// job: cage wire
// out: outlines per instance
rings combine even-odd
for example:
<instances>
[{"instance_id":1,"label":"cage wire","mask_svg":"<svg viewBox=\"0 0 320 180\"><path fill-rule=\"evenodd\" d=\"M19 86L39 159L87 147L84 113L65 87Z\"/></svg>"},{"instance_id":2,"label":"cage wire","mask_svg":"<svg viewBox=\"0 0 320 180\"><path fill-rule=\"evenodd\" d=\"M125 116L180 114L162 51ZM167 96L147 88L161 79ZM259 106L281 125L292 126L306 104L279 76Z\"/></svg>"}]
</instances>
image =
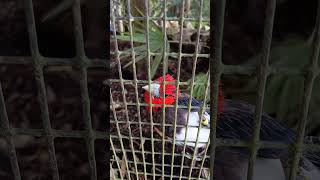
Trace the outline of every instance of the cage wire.
<instances>
[{"instance_id":1,"label":"cage wire","mask_svg":"<svg viewBox=\"0 0 320 180\"><path fill-rule=\"evenodd\" d=\"M306 123L313 83L319 72L318 61L320 42L320 28L319 7L313 40L310 64L306 69L289 69L285 67L274 67L269 65L269 58L276 7L276 0L267 1L265 12L264 30L260 62L256 67L227 65L222 63L222 48L225 7L226 0L207 0L193 1L189 0L173 1L159 0L161 1L133 0L120 1L112 0L111 5L111 50L110 107L111 112L110 117L110 149L112 156L110 156L110 174L112 179L213 179L215 151L216 147L224 146L231 147L248 147L250 154L248 170L248 179L252 179L258 150L265 148L293 148L294 152L290 173L290 180L296 179L298 171L299 160L303 151L310 150L319 150L319 145L309 144L304 143ZM142 86L151 84L157 76L165 77L166 73L173 70L176 75L176 95L178 95L178 89L183 90L183 86L189 86L186 92L192 96L196 83L195 78L197 70L197 61L205 59L210 65L210 70L207 74L207 80L201 84L205 93L204 102L211 98L211 105L204 103L206 107L201 110L202 115L206 108L210 109L211 115L210 138L204 150L204 154L200 158L196 156L195 151L189 151L185 140L183 147L177 145L175 140L177 113L177 108L188 108L188 121L192 106L190 100L188 106L178 106L178 101L173 105L163 105L161 117L157 117L151 108L159 105L144 103ZM296 143L287 145L275 142L264 142L259 139L264 96L268 76L276 74L300 74L304 71L305 85L301 116ZM254 125L253 138L251 142L240 141L216 138L217 103L218 93L218 86L213 86L209 95L210 84L219 84L221 74L249 74L256 74L258 80L256 104L254 115ZM212 38L209 44L210 51L203 51L204 46L201 38L210 30L205 28L210 26L211 19L211 27L210 31ZM165 109L174 107L175 113L175 123L166 125ZM187 68L186 61L191 61L192 66L190 81L185 81L182 75ZM187 36L193 36L186 29L193 25L195 38L193 42L188 40ZM211 2L211 18L208 13L204 16L203 11ZM192 53L185 51L186 44L194 45ZM170 126L174 129L173 135L167 134L165 129ZM176 34L176 39L169 39L171 34ZM172 44L178 43L177 48L173 51ZM146 111L144 107L150 107L150 112ZM173 82L162 82L168 84Z\"/></svg>"},{"instance_id":2,"label":"cage wire","mask_svg":"<svg viewBox=\"0 0 320 180\"><path fill-rule=\"evenodd\" d=\"M15 180L20 180L24 176L22 176L18 161L14 137L20 135L26 135L36 137L44 137L48 146L49 164L52 179L57 180L61 178L57 161L55 146L55 138L62 138L83 139L88 153L89 174L91 180L98 179L95 152L95 140L107 140L107 132L103 131L94 130L92 126L90 110L90 100L88 90L87 77L88 79L87 69L98 67L107 68L107 62L102 59L91 59L87 58L84 49L84 44L81 17L80 4L80 0L73 1L70 5L72 8L73 16L76 51L76 57L72 58L55 58L42 56L39 50L34 13L32 0L24 0L23 2L29 38L31 54L31 57L7 56L0 56L0 65L7 65L11 64L18 65L26 65L34 67L34 77L36 82L38 98L40 106L42 123L42 129L22 128L12 128L9 124L10 117L8 117L2 87L0 82L0 135L5 138L13 176ZM57 66L69 66L78 67L80 70L80 83L83 112L83 121L85 125L85 129L81 130L60 130L52 128L49 116L48 100L44 78L44 67Z\"/></svg>"},{"instance_id":3,"label":"cage wire","mask_svg":"<svg viewBox=\"0 0 320 180\"><path fill-rule=\"evenodd\" d=\"M112 153L111 162L112 175L118 175L112 178L131 179L138 179L142 178L147 179L169 178L180 179L203 179L208 173L207 151L208 147L204 149L204 157L199 161L194 160L197 158L193 153L191 158L186 158L186 153L178 153L189 151L186 145L177 150L175 136L172 139L167 137L165 129L171 126L176 130L177 124L165 124L165 107L175 108L175 120L177 117L177 108L187 108L190 113L191 109L191 100L187 106L178 106L177 102L173 105L165 105L162 112L163 118L161 122L153 116L152 112L148 113L145 109L146 106L158 106L144 103L141 94L143 94L141 87L144 85L150 85L154 76L156 75L164 77L168 71L172 70L168 62L174 58L177 76L176 87L190 84L192 94L194 87L197 61L199 57L204 57L208 61L209 53L201 53L200 40L200 35L205 33L203 23L209 24L209 17L203 17L202 13L204 0L192 2L200 9L190 9L190 5L191 1L181 1L176 11L181 15L168 17L166 9L170 8L167 1L139 1L140 6L136 3L131 3L136 1L111 1L111 29L113 29L113 43L114 50L110 52L116 62L111 61L111 68L117 68L117 75L111 74L114 78L110 79L111 87L110 92L111 112L111 132L110 141ZM189 61L193 65L192 72L191 82L180 81L181 64L182 60ZM184 26L192 24L195 24L194 33L196 37L196 42L186 42L183 38L183 34ZM131 65L133 76L132 80L123 78L124 74L122 69L127 57L132 59ZM175 41L171 41L167 39L168 32L173 25L179 33L175 33L179 38ZM184 43L194 45L194 53L184 53L182 47ZM137 67L139 62L146 65L144 71L148 76L144 77L137 71L143 69ZM121 48L120 40L124 40L129 41L129 49ZM178 47L176 52L172 52L169 47L170 43L178 43ZM206 78L208 79L202 84L208 93L210 78ZM153 48L158 43L162 46L159 49ZM136 42L145 43L145 46L138 46ZM191 13L197 10L196 16L191 17ZM202 115L206 107L203 107L201 113ZM157 68L162 70L157 72ZM159 36L158 31L162 32ZM205 100L208 98L206 93ZM144 57L141 53L145 53ZM121 92L117 94L117 90ZM157 10L160 11L157 15ZM141 50L141 47L146 48Z\"/></svg>"}]
</instances>

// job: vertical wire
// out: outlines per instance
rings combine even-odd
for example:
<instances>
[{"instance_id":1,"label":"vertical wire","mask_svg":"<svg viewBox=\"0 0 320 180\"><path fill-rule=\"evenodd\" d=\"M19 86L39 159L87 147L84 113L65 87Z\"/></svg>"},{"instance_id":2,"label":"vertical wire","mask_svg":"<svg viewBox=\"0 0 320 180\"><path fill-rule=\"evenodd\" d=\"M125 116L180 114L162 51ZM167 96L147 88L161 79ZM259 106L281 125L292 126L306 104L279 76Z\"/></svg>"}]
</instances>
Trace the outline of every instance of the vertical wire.
<instances>
[{"instance_id":1,"label":"vertical wire","mask_svg":"<svg viewBox=\"0 0 320 180\"><path fill-rule=\"evenodd\" d=\"M200 180L201 173L204 165L204 163L206 159L207 153L209 148L210 142L210 136L208 139L208 143L205 150L203 159L202 160L199 171L199 174L197 180ZM210 178L210 173L209 176Z\"/></svg>"},{"instance_id":2,"label":"vertical wire","mask_svg":"<svg viewBox=\"0 0 320 180\"><path fill-rule=\"evenodd\" d=\"M206 107L206 103L205 105L207 98L208 92L210 84L210 78L209 76L206 83L205 98L204 96L203 108L202 106L201 111L200 115L201 113L199 120L199 125L198 127L202 126L201 125L201 122L203 118L203 114L204 114ZM190 167L189 178L190 179L192 174L192 170L195 158L195 153L197 152L196 148L195 151L194 150L193 155ZM198 129L197 134L196 142L195 143L195 148L198 145L198 140L199 140L198 138L200 133L200 129ZM206 145L208 148L209 144L209 140L208 143ZM199 172L199 176L201 173L202 172ZM206 154L203 155L206 156Z\"/></svg>"},{"instance_id":3,"label":"vertical wire","mask_svg":"<svg viewBox=\"0 0 320 180\"><path fill-rule=\"evenodd\" d=\"M46 91L43 72L44 64L38 48L37 35L34 16L33 5L32 0L24 0L26 18L28 27L29 39L31 52L33 60L34 74L35 79L38 89L38 98L40 106L42 123L44 129L48 147L48 151L50 159L50 166L52 174L54 180L59 180L59 174L57 162L54 145L54 135L53 135L49 117L49 114Z\"/></svg>"},{"instance_id":4,"label":"vertical wire","mask_svg":"<svg viewBox=\"0 0 320 180\"><path fill-rule=\"evenodd\" d=\"M163 70L162 74L163 78L162 86L163 88L162 90L163 94L162 95L164 100L166 98L165 89L165 78L167 67L167 45L167 33L166 29L167 15L166 6L167 0L163 0ZM165 128L166 121L165 110L166 106L165 101L163 101L162 114L162 130L163 128L162 134L163 132L162 139L162 176L164 179L164 161L165 143Z\"/></svg>"},{"instance_id":5,"label":"vertical wire","mask_svg":"<svg viewBox=\"0 0 320 180\"><path fill-rule=\"evenodd\" d=\"M193 60L194 60L193 63L192 75L190 87L191 87L190 91L190 95L188 105L188 112L186 126L185 137L184 141L183 150L182 155L183 153L181 166L182 167L180 171L180 175L182 175L183 169L184 160L185 156L186 145L187 141L186 139L188 131L188 124L190 119L191 105L192 100L193 96L192 97L194 86L195 74L197 65L198 55L199 48L200 34L202 18L203 4L203 0L201 0L200 3L200 9L199 18L198 20L199 24L197 30L197 37L194 55ZM197 138L198 140L198 135Z\"/></svg>"},{"instance_id":6,"label":"vertical wire","mask_svg":"<svg viewBox=\"0 0 320 180\"><path fill-rule=\"evenodd\" d=\"M14 177L15 180L21 180L21 176L18 162L16 153L15 146L13 139L12 129L10 127L7 113L6 108L1 82L0 83L0 112L1 116L0 121L0 127L5 129L9 134L5 135L5 138L7 142L8 146L8 152L10 160L11 167Z\"/></svg>"},{"instance_id":7,"label":"vertical wire","mask_svg":"<svg viewBox=\"0 0 320 180\"><path fill-rule=\"evenodd\" d=\"M116 163L120 173L120 176L121 180L123 180L124 179L121 171L121 167L118 161L117 155L115 149L112 139L111 135L110 138L110 144L114 155L116 159ZM110 170L112 167L113 166L110 166ZM122 151L125 153L125 150ZM115 176L114 179L117 179Z\"/></svg>"},{"instance_id":8,"label":"vertical wire","mask_svg":"<svg viewBox=\"0 0 320 180\"><path fill-rule=\"evenodd\" d=\"M117 116L114 105L114 101L112 96L111 87L110 89L110 101L112 109L113 114L116 124L116 126L117 130L120 143L121 149L123 153L124 159L126 164L127 174L129 180L131 179L129 171L129 165L127 157L126 150L125 150L122 138L122 136L118 121ZM115 153L114 147L112 142L111 141L112 145L112 149L114 152ZM118 170L121 172L121 169ZM110 137L111 139L111 136Z\"/></svg>"},{"instance_id":9,"label":"vertical wire","mask_svg":"<svg viewBox=\"0 0 320 180\"><path fill-rule=\"evenodd\" d=\"M178 94L180 87L179 88L180 82L181 65L182 55L182 46L183 34L184 18L184 14L185 0L182 0L181 12L180 23L180 33L178 58L178 67L176 84L176 88L175 97L178 97L179 94ZM171 172L170 170L171 175L170 180L172 180L173 171L174 167L174 160L175 142L176 126L177 116L178 104L178 100L176 100L175 105L175 109L174 122L173 126L174 132L173 140L172 153L171 158L172 156L171 163ZM179 180L181 180L182 172L180 172L180 175ZM182 162L181 167L183 167L183 163Z\"/></svg>"},{"instance_id":10,"label":"vertical wire","mask_svg":"<svg viewBox=\"0 0 320 180\"><path fill-rule=\"evenodd\" d=\"M210 84L211 93L210 100L210 131L210 180L214 180L213 176L214 172L214 161L215 157L216 139L217 114L218 112L218 99L219 83L221 75L223 71L222 54L222 44L223 38L224 20L225 8L226 0L212 0L210 4L211 9L210 14L210 19L212 19L212 22L210 22L210 63L210 77L212 77Z\"/></svg>"},{"instance_id":11,"label":"vertical wire","mask_svg":"<svg viewBox=\"0 0 320 180\"><path fill-rule=\"evenodd\" d=\"M146 36L146 40L147 56L147 60L148 76L148 80L149 92L151 92L151 72L150 47L150 36L149 38L150 33L149 26L150 28L149 20L150 22L149 11L149 1L147 0L145 0L145 8L146 24L145 28ZM153 125L154 127L153 121L152 98L150 94L149 99L149 107L150 109L149 114L151 125L151 136L152 162L152 167L153 173L152 171L153 179L154 180L155 180L155 167L154 148L154 138L153 131L154 133Z\"/></svg>"},{"instance_id":12,"label":"vertical wire","mask_svg":"<svg viewBox=\"0 0 320 180\"><path fill-rule=\"evenodd\" d=\"M88 64L87 61L88 61L85 54L84 45L82 25L81 14L80 0L75 0L72 7L74 27L74 32L76 51L76 58L78 59L77 64L80 70L80 82L81 98L83 114L83 119L85 126L86 131L86 135L85 140L88 154L90 177L91 180L97 180L97 171L95 155L95 149L94 142L95 138L93 132L91 117L90 100L88 89L88 84L87 80L88 76L87 71Z\"/></svg>"},{"instance_id":13,"label":"vertical wire","mask_svg":"<svg viewBox=\"0 0 320 180\"><path fill-rule=\"evenodd\" d=\"M266 14L264 32L263 37L262 54L262 58L259 66L258 67L258 81L257 94L255 111L253 125L253 135L251 147L251 152L250 157L248 163L247 179L252 180L254 173L254 166L257 158L257 154L260 147L260 135L261 123L261 119L263 108L264 97L266 85L267 78L269 73L269 57L271 45L274 19L276 6L276 0L267 0L267 5L265 13Z\"/></svg>"},{"instance_id":14,"label":"vertical wire","mask_svg":"<svg viewBox=\"0 0 320 180\"><path fill-rule=\"evenodd\" d=\"M297 174L300 158L302 154L302 151L304 143L304 136L308 118L308 114L312 92L312 90L315 79L319 73L318 68L318 61L320 49L320 1L318 1L317 14L314 38L313 36L312 48L309 71L306 73L305 80L305 86L302 105L301 120L299 121L298 132L296 142L294 148L295 146L295 151L294 156L293 163L290 170L290 180L295 180Z\"/></svg>"},{"instance_id":15,"label":"vertical wire","mask_svg":"<svg viewBox=\"0 0 320 180\"><path fill-rule=\"evenodd\" d=\"M128 0L127 3L127 11L129 19L129 27L130 39L131 53L133 64L132 63L133 67L134 84L135 88L136 104L136 105L138 113L139 129L139 133L142 146L142 151L143 151L142 155L144 166L143 164L144 170L144 178L147 179L146 173L146 169L144 151L144 144L142 132L141 119L141 113L140 106L138 89L137 78L136 62L134 46L133 41L133 30L132 23L133 19L130 10L131 12L131 0ZM138 173L138 171L135 172ZM137 177L138 179L138 176Z\"/></svg>"}]
</instances>

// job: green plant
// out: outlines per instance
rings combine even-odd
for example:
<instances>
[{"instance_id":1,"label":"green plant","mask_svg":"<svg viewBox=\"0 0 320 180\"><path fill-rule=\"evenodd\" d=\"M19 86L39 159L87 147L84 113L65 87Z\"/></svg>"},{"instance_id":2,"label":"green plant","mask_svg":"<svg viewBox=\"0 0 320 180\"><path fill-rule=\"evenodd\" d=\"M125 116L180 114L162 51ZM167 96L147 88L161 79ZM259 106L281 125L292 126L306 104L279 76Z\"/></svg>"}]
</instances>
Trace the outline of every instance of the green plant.
<instances>
[{"instance_id":1,"label":"green plant","mask_svg":"<svg viewBox=\"0 0 320 180\"><path fill-rule=\"evenodd\" d=\"M155 74L157 69L160 64L163 57L162 55L164 50L163 43L164 45L164 37L163 39L164 34L162 32L158 26L157 28L154 24L154 27L150 28L149 40L149 44L150 52L155 53L160 53L160 55L152 56L151 57L151 76L153 77ZM134 43L138 43L139 45L135 47L134 48L135 53L136 55L135 59L137 63L147 58L147 50L146 37L142 29L136 29L136 32L134 33L132 38ZM117 39L125 41L130 41L130 34L127 32L120 35L122 36L117 36ZM121 58L127 58L131 56L131 49L130 49L123 51ZM133 64L133 59L123 66L123 68L126 68ZM165 43L167 47L166 51L167 53L170 47L170 46L168 42Z\"/></svg>"},{"instance_id":2,"label":"green plant","mask_svg":"<svg viewBox=\"0 0 320 180\"><path fill-rule=\"evenodd\" d=\"M209 71L206 73L200 73L195 76L194 82L195 82L192 95L195 98L203 101L205 97L206 86L208 81L209 75ZM207 102L210 102L210 87L208 90L208 94L206 98ZM188 82L190 83L191 82L191 78ZM191 86L187 89L190 90Z\"/></svg>"},{"instance_id":3,"label":"green plant","mask_svg":"<svg viewBox=\"0 0 320 180\"><path fill-rule=\"evenodd\" d=\"M169 53L170 45L166 38L165 40L164 38L164 34L162 31L161 27L158 26L155 22L151 21L150 20L149 35L149 49L151 53L161 53L158 55L152 56L150 57L151 63L151 77L152 79L156 72L161 62L161 61L164 57L163 56L164 51ZM146 59L148 54L147 51L148 51L146 38L145 31L145 26L142 22L136 21L136 25L133 29L134 31L132 35L132 39L135 44L137 44L138 45L133 48L134 50L136 55L135 57L136 63ZM131 37L129 32L124 32L119 36L115 37L119 40L130 42ZM131 53L132 49L128 49L124 51L123 50L121 57L122 58L126 58L131 57ZM123 66L123 68L127 68L134 63L132 59L128 63ZM164 44L166 44L166 49L164 48Z\"/></svg>"}]
</instances>

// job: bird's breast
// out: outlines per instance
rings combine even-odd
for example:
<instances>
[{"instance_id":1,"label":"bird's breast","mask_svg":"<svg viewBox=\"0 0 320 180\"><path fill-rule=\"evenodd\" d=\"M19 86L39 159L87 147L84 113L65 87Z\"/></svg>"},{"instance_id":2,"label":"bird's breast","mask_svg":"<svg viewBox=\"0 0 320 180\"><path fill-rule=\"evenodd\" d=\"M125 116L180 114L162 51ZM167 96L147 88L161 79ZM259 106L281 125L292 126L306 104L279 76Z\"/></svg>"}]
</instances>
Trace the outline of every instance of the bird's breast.
<instances>
[{"instance_id":1,"label":"bird's breast","mask_svg":"<svg viewBox=\"0 0 320 180\"><path fill-rule=\"evenodd\" d=\"M182 146L185 142L186 144L187 145L193 147L202 148L200 147L205 147L209 139L210 133L210 129L208 128L200 128L200 131L198 127L189 127L187 128L182 128L179 133L176 134L176 144L181 144ZM197 143L196 145L196 141L198 141ZM199 135L198 133L199 130ZM186 143L185 141L186 139Z\"/></svg>"}]
</instances>

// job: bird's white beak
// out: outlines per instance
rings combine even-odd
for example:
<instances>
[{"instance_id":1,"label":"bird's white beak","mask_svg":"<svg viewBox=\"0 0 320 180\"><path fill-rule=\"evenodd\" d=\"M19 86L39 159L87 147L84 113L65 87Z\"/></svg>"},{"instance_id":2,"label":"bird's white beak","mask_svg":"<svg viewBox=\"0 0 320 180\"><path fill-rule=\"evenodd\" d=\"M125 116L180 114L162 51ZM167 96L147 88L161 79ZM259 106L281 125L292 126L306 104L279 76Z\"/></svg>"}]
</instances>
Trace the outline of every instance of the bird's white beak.
<instances>
[{"instance_id":1,"label":"bird's white beak","mask_svg":"<svg viewBox=\"0 0 320 180\"><path fill-rule=\"evenodd\" d=\"M146 85L142 87L144 90L149 91L149 87L150 86Z\"/></svg>"}]
</instances>

